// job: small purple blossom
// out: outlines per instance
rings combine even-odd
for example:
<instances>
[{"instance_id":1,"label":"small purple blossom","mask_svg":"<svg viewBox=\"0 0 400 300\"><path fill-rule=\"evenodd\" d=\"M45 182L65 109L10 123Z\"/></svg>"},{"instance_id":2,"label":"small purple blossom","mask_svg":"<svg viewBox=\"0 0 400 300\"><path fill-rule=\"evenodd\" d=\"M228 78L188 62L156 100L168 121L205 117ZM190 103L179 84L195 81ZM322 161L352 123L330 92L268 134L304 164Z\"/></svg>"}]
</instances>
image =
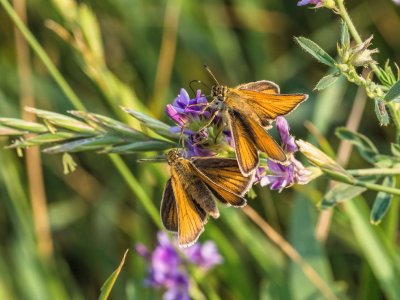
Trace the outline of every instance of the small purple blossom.
<instances>
[{"instance_id":1,"label":"small purple blossom","mask_svg":"<svg viewBox=\"0 0 400 300\"><path fill-rule=\"evenodd\" d=\"M208 156L212 156L216 154L216 153L212 151L207 148L208 142L208 131L206 130L202 130L202 131L189 134L187 140L187 147L188 151L187 154L189 157L196 156L202 156L200 157Z\"/></svg>"},{"instance_id":2,"label":"small purple blossom","mask_svg":"<svg viewBox=\"0 0 400 300\"><path fill-rule=\"evenodd\" d=\"M158 244L152 253L143 244L137 244L135 248L138 254L144 257L150 264L148 277L145 281L146 284L156 288L165 288L166 290L163 296L163 300L189 300L189 278L187 268L190 263L205 271L209 270L216 265L222 263L222 259L214 243L209 240L202 245L198 243L189 248L183 249L178 249L176 240L171 241L165 232L159 232L157 236Z\"/></svg>"},{"instance_id":3,"label":"small purple blossom","mask_svg":"<svg viewBox=\"0 0 400 300\"><path fill-rule=\"evenodd\" d=\"M317 7L321 7L323 5L322 0L300 0L302 1L298 1L297 6L314 5L315 5L316 9Z\"/></svg>"},{"instance_id":4,"label":"small purple blossom","mask_svg":"<svg viewBox=\"0 0 400 300\"><path fill-rule=\"evenodd\" d=\"M208 102L205 96L201 94L201 90L197 90L195 98L191 99L189 95L186 90L182 88L179 94L175 99L172 104L168 104L166 107L166 112L171 119L175 122L181 127L183 127L188 124L191 120L196 119L204 118L206 119L210 117L210 111L204 110L208 103Z\"/></svg>"},{"instance_id":5,"label":"small purple blossom","mask_svg":"<svg viewBox=\"0 0 400 300\"><path fill-rule=\"evenodd\" d=\"M400 0L393 0L393 1L396 5L400 5Z\"/></svg>"},{"instance_id":6,"label":"small purple blossom","mask_svg":"<svg viewBox=\"0 0 400 300\"><path fill-rule=\"evenodd\" d=\"M282 142L282 146L284 150L288 153L293 153L299 150L292 135L290 135L289 128L290 130L289 125L287 121L284 117L280 116L279 115L276 119L276 127L280 136Z\"/></svg>"},{"instance_id":7,"label":"small purple blossom","mask_svg":"<svg viewBox=\"0 0 400 300\"><path fill-rule=\"evenodd\" d=\"M193 263L205 270L211 269L213 267L218 264L221 264L223 260L218 251L215 243L211 241L207 241L201 245L200 244L196 244L189 248L184 249L185 254L188 260Z\"/></svg>"},{"instance_id":8,"label":"small purple blossom","mask_svg":"<svg viewBox=\"0 0 400 300\"><path fill-rule=\"evenodd\" d=\"M255 178L255 182L259 182L261 186L265 186L269 185L271 190L277 190L280 192L285 188L291 187L294 183L303 184L309 183L311 172L303 166L301 162L294 157L294 153L298 151L298 146L296 145L294 137L290 135L288 123L284 117L278 116L276 119L276 126L282 142L282 147L288 156L289 158L289 164L285 165L271 160L267 160L267 168L262 167L258 168Z\"/></svg>"}]
</instances>

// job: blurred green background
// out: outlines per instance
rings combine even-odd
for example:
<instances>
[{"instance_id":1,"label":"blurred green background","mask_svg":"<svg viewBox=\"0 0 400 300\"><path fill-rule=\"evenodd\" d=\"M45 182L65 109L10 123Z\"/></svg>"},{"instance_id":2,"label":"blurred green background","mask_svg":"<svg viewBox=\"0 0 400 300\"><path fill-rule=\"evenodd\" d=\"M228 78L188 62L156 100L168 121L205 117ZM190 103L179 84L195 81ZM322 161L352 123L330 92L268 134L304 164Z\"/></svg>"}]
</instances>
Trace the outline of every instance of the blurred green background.
<instances>
[{"instance_id":1,"label":"blurred green background","mask_svg":"<svg viewBox=\"0 0 400 300\"><path fill-rule=\"evenodd\" d=\"M182 87L189 90L189 82L195 78L210 83L202 64L209 65L221 83L233 86L245 82L267 79L279 84L283 92L302 92L311 94L309 100L288 117L294 136L320 143L325 150L331 145L340 161L350 168L369 167L358 154L343 144L338 153L339 141L333 134L335 127L347 124L370 137L383 152L387 151L394 134L394 127L381 128L375 118L373 101L366 101L363 93L342 80L320 94L312 90L318 80L329 71L299 49L292 37L301 35L311 38L334 56L341 23L330 11L296 7L296 0L199 1L111 0L96 1L32 0L27 3L28 26L87 109L135 125L118 105L124 105L153 115L171 124L164 113L164 106L172 101ZM101 285L118 265L125 250L140 242L154 247L157 228L137 197L148 197L158 208L168 171L166 164L150 165L137 164L135 155L122 157L137 180L129 185L107 156L94 153L73 154L79 168L68 176L63 174L61 156L42 155L42 163L38 165L34 155L19 158L13 150L0 150L0 299L97 299ZM297 186L282 193L256 188L257 197L248 201L274 228L288 240L342 299L399 299L400 261L398 242L398 199L394 200L391 210L380 226L369 224L369 207L376 194L368 193L334 209L330 225L325 228L317 220L330 221L316 207L329 185L327 180L319 179L308 186ZM209 221L200 240L213 239L226 261L209 274L204 281L223 299L324 299L315 285L239 209L221 209L221 219ZM28 65L18 58L18 51L24 53L24 43L16 39L14 24L1 6L0 11L0 117L22 117L22 106L29 104L29 84L33 85L34 107L63 113L74 108L34 51L29 50ZM348 3L350 13L364 38L374 34L374 46L381 50L376 59L383 64L387 58L400 62L400 8L388 0L353 0ZM148 267L132 250L111 295L111 299L158 299L161 293L142 286ZM27 163L37 181L33 186L28 184ZM40 170L42 165L46 203L41 195ZM51 235L46 234L45 220L46 208ZM0 136L0 147L6 146L11 141ZM24 81L20 76L29 75L29 65L33 76ZM36 202L34 210L31 205L32 198Z\"/></svg>"}]
</instances>

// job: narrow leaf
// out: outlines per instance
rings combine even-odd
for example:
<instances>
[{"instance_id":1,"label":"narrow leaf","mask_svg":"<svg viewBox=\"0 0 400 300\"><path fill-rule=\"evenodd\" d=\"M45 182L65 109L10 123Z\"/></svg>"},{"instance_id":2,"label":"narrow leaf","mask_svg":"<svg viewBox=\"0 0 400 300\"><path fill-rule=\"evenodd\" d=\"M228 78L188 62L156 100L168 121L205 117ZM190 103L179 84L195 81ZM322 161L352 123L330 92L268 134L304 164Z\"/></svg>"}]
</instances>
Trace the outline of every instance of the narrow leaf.
<instances>
[{"instance_id":1,"label":"narrow leaf","mask_svg":"<svg viewBox=\"0 0 400 300\"><path fill-rule=\"evenodd\" d=\"M350 36L348 28L346 23L342 20L341 21L341 45L345 47L349 47L350 45Z\"/></svg>"},{"instance_id":2,"label":"narrow leaf","mask_svg":"<svg viewBox=\"0 0 400 300\"><path fill-rule=\"evenodd\" d=\"M20 119L12 118L0 118L0 124L14 129L28 131L34 133L43 133L48 131L48 129L44 125L32 122L25 121Z\"/></svg>"},{"instance_id":3,"label":"narrow leaf","mask_svg":"<svg viewBox=\"0 0 400 300\"><path fill-rule=\"evenodd\" d=\"M336 185L330 190L326 193L320 204L320 208L323 209L331 208L337 204L347 200L349 200L361 194L367 190L366 188L362 187L354 186L346 184L341 183Z\"/></svg>"},{"instance_id":4,"label":"narrow leaf","mask_svg":"<svg viewBox=\"0 0 400 300\"><path fill-rule=\"evenodd\" d=\"M378 119L381 126L387 126L390 122L389 115L386 109L385 102L385 101L379 98L375 98L375 113Z\"/></svg>"},{"instance_id":5,"label":"narrow leaf","mask_svg":"<svg viewBox=\"0 0 400 300\"><path fill-rule=\"evenodd\" d=\"M39 117L56 126L71 130L76 132L83 133L93 133L97 131L85 123L70 117L61 114L43 110L41 110L29 107L24 108L26 111L34 113Z\"/></svg>"},{"instance_id":6,"label":"narrow leaf","mask_svg":"<svg viewBox=\"0 0 400 300\"><path fill-rule=\"evenodd\" d=\"M318 45L314 42L311 40L304 37L296 37L295 39L298 44L307 52L310 54L320 62L327 65L331 67L335 67L335 60Z\"/></svg>"},{"instance_id":7,"label":"narrow leaf","mask_svg":"<svg viewBox=\"0 0 400 300\"><path fill-rule=\"evenodd\" d=\"M113 145L122 143L126 140L120 137L111 135L102 135L104 136L99 136L88 138L73 141L44 149L43 152L52 154L56 153L71 152L75 152L102 149Z\"/></svg>"},{"instance_id":8,"label":"narrow leaf","mask_svg":"<svg viewBox=\"0 0 400 300\"><path fill-rule=\"evenodd\" d=\"M376 147L365 135L355 132L351 131L345 127L341 127L336 129L336 135L341 139L347 140L356 146L361 156L367 161L371 163L376 163L376 157L379 153Z\"/></svg>"},{"instance_id":9,"label":"narrow leaf","mask_svg":"<svg viewBox=\"0 0 400 300\"><path fill-rule=\"evenodd\" d=\"M142 124L151 129L157 133L163 136L176 139L179 136L175 133L170 132L170 126L154 118L142 113L138 112L134 110L122 107L123 110L129 114L142 123Z\"/></svg>"},{"instance_id":10,"label":"narrow leaf","mask_svg":"<svg viewBox=\"0 0 400 300\"><path fill-rule=\"evenodd\" d=\"M99 296L98 300L107 300L116 281L120 273L125 262L126 257L129 250L128 248L125 252L123 257L118 267L107 279L102 286L100 290L101 290L101 294Z\"/></svg>"},{"instance_id":11,"label":"narrow leaf","mask_svg":"<svg viewBox=\"0 0 400 300\"><path fill-rule=\"evenodd\" d=\"M327 88L335 83L339 77L337 74L329 74L320 79L316 86L315 86L314 90L318 90L319 91L324 89Z\"/></svg>"},{"instance_id":12,"label":"narrow leaf","mask_svg":"<svg viewBox=\"0 0 400 300\"><path fill-rule=\"evenodd\" d=\"M147 141L142 141L131 143L126 145L118 146L106 150L107 153L119 153L123 154L135 152L150 151L160 151L170 149L178 146L175 144L166 142L158 140L149 140Z\"/></svg>"},{"instance_id":13,"label":"narrow leaf","mask_svg":"<svg viewBox=\"0 0 400 300\"><path fill-rule=\"evenodd\" d=\"M384 98L387 101L400 101L400 80L398 80L390 89L386 94Z\"/></svg>"},{"instance_id":14,"label":"narrow leaf","mask_svg":"<svg viewBox=\"0 0 400 300\"><path fill-rule=\"evenodd\" d=\"M382 192L378 192L377 196L374 202L371 212L370 218L370 222L375 225L378 225L386 214L389 208L392 201L393 195L388 193ZM393 176L389 176L385 178L382 184L383 185L389 187L394 187L395 185L395 179Z\"/></svg>"},{"instance_id":15,"label":"narrow leaf","mask_svg":"<svg viewBox=\"0 0 400 300\"><path fill-rule=\"evenodd\" d=\"M391 146L391 151L394 156L400 157L400 145L398 144L392 143Z\"/></svg>"},{"instance_id":16,"label":"narrow leaf","mask_svg":"<svg viewBox=\"0 0 400 300\"><path fill-rule=\"evenodd\" d=\"M19 140L16 141L11 145L6 148L22 148L32 146L40 145L57 142L64 141L70 139L75 138L80 135L75 134L77 133L67 132L58 132L54 133L47 133L35 136L31 138Z\"/></svg>"}]
</instances>

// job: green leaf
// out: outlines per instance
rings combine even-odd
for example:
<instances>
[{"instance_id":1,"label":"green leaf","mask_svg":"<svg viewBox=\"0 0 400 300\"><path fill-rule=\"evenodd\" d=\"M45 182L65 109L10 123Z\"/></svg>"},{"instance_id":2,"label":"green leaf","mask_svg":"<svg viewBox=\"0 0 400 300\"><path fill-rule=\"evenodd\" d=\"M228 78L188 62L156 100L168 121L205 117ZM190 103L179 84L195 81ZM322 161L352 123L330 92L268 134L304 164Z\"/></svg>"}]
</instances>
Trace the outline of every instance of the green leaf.
<instances>
[{"instance_id":1,"label":"green leaf","mask_svg":"<svg viewBox=\"0 0 400 300\"><path fill-rule=\"evenodd\" d=\"M120 273L125 262L126 256L129 250L128 248L125 252L123 257L118 267L107 279L102 286L100 290L101 290L101 294L99 296L98 300L107 300L116 281Z\"/></svg>"},{"instance_id":2,"label":"green leaf","mask_svg":"<svg viewBox=\"0 0 400 300\"><path fill-rule=\"evenodd\" d=\"M382 192L378 192L377 196L374 202L371 212L370 218L370 222L375 225L378 225L386 214L389 208L392 201L393 195L388 193ZM386 176L383 181L382 185L389 187L395 187L395 178L392 176Z\"/></svg>"},{"instance_id":3,"label":"green leaf","mask_svg":"<svg viewBox=\"0 0 400 300\"><path fill-rule=\"evenodd\" d=\"M391 143L391 151L394 156L399 157L400 157L400 146L399 144Z\"/></svg>"},{"instance_id":4,"label":"green leaf","mask_svg":"<svg viewBox=\"0 0 400 300\"><path fill-rule=\"evenodd\" d=\"M337 128L335 133L340 139L347 140L356 146L361 156L367 161L371 163L376 163L376 157L379 153L375 145L364 135L350 130L344 127L339 127L341 128Z\"/></svg>"},{"instance_id":5,"label":"green leaf","mask_svg":"<svg viewBox=\"0 0 400 300\"><path fill-rule=\"evenodd\" d=\"M24 139L15 141L12 145L11 145L6 148L22 148L32 146L40 145L57 142L63 141L74 138L79 137L80 135L70 132L58 132L54 133L47 133L35 136L31 138L29 138L25 140Z\"/></svg>"},{"instance_id":6,"label":"green leaf","mask_svg":"<svg viewBox=\"0 0 400 300\"><path fill-rule=\"evenodd\" d=\"M102 149L111 146L115 144L119 144L125 142L123 138L107 134L106 135L93 137L89 138L81 139L55 146L44 149L43 152L53 154L57 153L70 152L75 152Z\"/></svg>"},{"instance_id":7,"label":"green leaf","mask_svg":"<svg viewBox=\"0 0 400 300\"><path fill-rule=\"evenodd\" d=\"M170 126L154 118L147 115L134 110L122 107L123 110L141 122L142 124L151 129L157 133L165 137L177 139L175 138L179 137L176 133L172 133L170 130Z\"/></svg>"},{"instance_id":8,"label":"green leaf","mask_svg":"<svg viewBox=\"0 0 400 300\"><path fill-rule=\"evenodd\" d=\"M331 67L335 67L335 65L336 61L318 45L314 42L311 40L304 37L296 37L295 39L296 41L303 49L304 50L310 54L320 62L327 65Z\"/></svg>"},{"instance_id":9,"label":"green leaf","mask_svg":"<svg viewBox=\"0 0 400 300\"><path fill-rule=\"evenodd\" d=\"M339 183L326 193L324 197L320 203L320 208L323 209L331 208L332 207L339 203L349 200L361 194L367 190L366 188L362 187L354 186L342 183Z\"/></svg>"},{"instance_id":10,"label":"green leaf","mask_svg":"<svg viewBox=\"0 0 400 300\"><path fill-rule=\"evenodd\" d=\"M41 124L25 121L20 119L12 118L0 118L0 124L14 129L28 131L34 133L43 133L48 131L47 127Z\"/></svg>"},{"instance_id":11,"label":"green leaf","mask_svg":"<svg viewBox=\"0 0 400 300\"><path fill-rule=\"evenodd\" d=\"M400 101L400 80L398 80L389 90L386 94L384 98L387 101Z\"/></svg>"},{"instance_id":12,"label":"green leaf","mask_svg":"<svg viewBox=\"0 0 400 300\"><path fill-rule=\"evenodd\" d=\"M73 131L81 133L94 133L97 131L85 123L70 117L61 114L43 110L41 110L29 107L24 108L26 111L34 113L39 117L43 119L56 126L64 128Z\"/></svg>"},{"instance_id":13,"label":"green leaf","mask_svg":"<svg viewBox=\"0 0 400 300\"><path fill-rule=\"evenodd\" d=\"M161 151L177 147L178 146L177 144L169 143L164 141L156 140L147 140L149 141L144 141L134 142L126 145L118 146L106 150L105 152L110 153L119 153L124 154L136 152L149 151Z\"/></svg>"},{"instance_id":14,"label":"green leaf","mask_svg":"<svg viewBox=\"0 0 400 300\"><path fill-rule=\"evenodd\" d=\"M339 77L338 74L334 73L335 74L330 74L325 76L319 80L319 81L315 87L314 90L318 90L319 91L324 89L332 85L336 82Z\"/></svg>"},{"instance_id":15,"label":"green leaf","mask_svg":"<svg viewBox=\"0 0 400 300\"><path fill-rule=\"evenodd\" d=\"M111 130L128 137L131 137L138 140L144 140L149 138L141 132L134 129L124 123L118 121L114 119L101 115L87 112L79 111L70 111L68 112L82 119L89 123L96 123L96 125Z\"/></svg>"},{"instance_id":16,"label":"green leaf","mask_svg":"<svg viewBox=\"0 0 400 300\"><path fill-rule=\"evenodd\" d=\"M379 98L375 98L375 113L378 119L381 126L387 126L390 122L389 115L386 109L385 102L385 101Z\"/></svg>"},{"instance_id":17,"label":"green leaf","mask_svg":"<svg viewBox=\"0 0 400 300\"><path fill-rule=\"evenodd\" d=\"M342 19L341 21L341 35L340 39L341 41L341 45L345 47L350 47L350 36L347 24Z\"/></svg>"}]
</instances>

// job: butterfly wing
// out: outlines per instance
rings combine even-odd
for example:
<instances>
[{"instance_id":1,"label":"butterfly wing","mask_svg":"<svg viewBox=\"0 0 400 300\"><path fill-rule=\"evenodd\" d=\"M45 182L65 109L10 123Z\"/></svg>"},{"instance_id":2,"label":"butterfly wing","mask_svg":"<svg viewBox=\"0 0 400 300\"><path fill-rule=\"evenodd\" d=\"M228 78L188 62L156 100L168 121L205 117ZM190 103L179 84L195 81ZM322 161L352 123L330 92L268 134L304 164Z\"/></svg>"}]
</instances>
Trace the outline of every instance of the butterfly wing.
<instances>
[{"instance_id":1,"label":"butterfly wing","mask_svg":"<svg viewBox=\"0 0 400 300\"><path fill-rule=\"evenodd\" d=\"M262 152L267 154L270 159L283 163L287 161L287 157L285 153L281 147L272 137L265 128L264 128L258 123L251 118L248 118L243 121L246 123L253 141L257 149Z\"/></svg>"},{"instance_id":2,"label":"butterfly wing","mask_svg":"<svg viewBox=\"0 0 400 300\"><path fill-rule=\"evenodd\" d=\"M252 82L244 84L239 85L234 89L245 90L249 90L270 94L278 94L280 93L279 86L276 84L270 81L265 80L261 80L261 81Z\"/></svg>"},{"instance_id":3,"label":"butterfly wing","mask_svg":"<svg viewBox=\"0 0 400 300\"><path fill-rule=\"evenodd\" d=\"M238 112L234 110L229 109L226 114L226 119L227 117L229 127L231 132L235 148L235 151L239 167L243 175L248 176L253 172L258 165L259 160L258 156L258 152L256 147L250 134L251 133L246 123Z\"/></svg>"},{"instance_id":4,"label":"butterfly wing","mask_svg":"<svg viewBox=\"0 0 400 300\"><path fill-rule=\"evenodd\" d=\"M196 168L200 171L206 176L213 182L229 191L242 196L246 193L251 186L253 176L249 176L247 177L243 176L240 170L236 159L222 158L198 158L192 161Z\"/></svg>"},{"instance_id":5,"label":"butterfly wing","mask_svg":"<svg viewBox=\"0 0 400 300\"><path fill-rule=\"evenodd\" d=\"M171 184L176 202L178 225L178 242L181 247L188 247L195 243L200 235L204 230L204 225L207 215L201 207L195 202L193 200L191 196L188 192L183 183L183 179L180 175L176 168L172 167L171 170Z\"/></svg>"},{"instance_id":6,"label":"butterfly wing","mask_svg":"<svg viewBox=\"0 0 400 300\"><path fill-rule=\"evenodd\" d=\"M266 125L268 124L278 116L286 115L298 107L298 105L307 99L309 95L303 94L273 94L261 92L253 90L239 89L229 89L226 97L225 104L230 108L240 112L247 117L251 117L259 120L261 124Z\"/></svg>"},{"instance_id":7,"label":"butterfly wing","mask_svg":"<svg viewBox=\"0 0 400 300\"><path fill-rule=\"evenodd\" d=\"M165 185L162 199L161 203L160 212L162 222L165 228L170 231L174 232L178 232L178 215L176 203L171 183L171 179L169 179Z\"/></svg>"}]
</instances>

